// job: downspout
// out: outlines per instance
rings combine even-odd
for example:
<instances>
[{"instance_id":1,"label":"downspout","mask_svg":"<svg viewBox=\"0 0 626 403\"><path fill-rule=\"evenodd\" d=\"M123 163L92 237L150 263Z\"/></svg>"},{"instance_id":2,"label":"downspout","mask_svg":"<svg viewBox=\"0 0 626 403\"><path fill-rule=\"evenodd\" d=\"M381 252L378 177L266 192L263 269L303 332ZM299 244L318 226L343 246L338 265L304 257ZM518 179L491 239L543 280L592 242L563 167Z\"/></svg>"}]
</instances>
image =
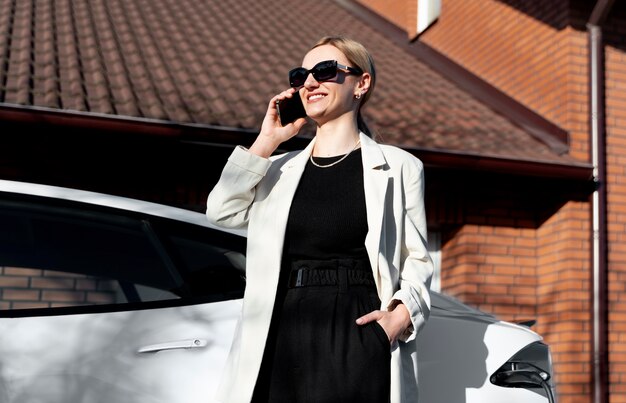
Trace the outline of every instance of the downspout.
<instances>
[{"instance_id":1,"label":"downspout","mask_svg":"<svg viewBox=\"0 0 626 403\"><path fill-rule=\"evenodd\" d=\"M587 26L589 42L590 120L591 138L591 155L595 188L592 197L592 255L593 287L592 291L593 351L592 363L593 373L593 403L605 403L609 402L608 389L609 385L608 372L608 339L607 335L608 319L608 269L607 236L607 202L606 179L606 146L604 90L604 49L601 26L605 21L614 0L598 0L593 10Z\"/></svg>"}]
</instances>

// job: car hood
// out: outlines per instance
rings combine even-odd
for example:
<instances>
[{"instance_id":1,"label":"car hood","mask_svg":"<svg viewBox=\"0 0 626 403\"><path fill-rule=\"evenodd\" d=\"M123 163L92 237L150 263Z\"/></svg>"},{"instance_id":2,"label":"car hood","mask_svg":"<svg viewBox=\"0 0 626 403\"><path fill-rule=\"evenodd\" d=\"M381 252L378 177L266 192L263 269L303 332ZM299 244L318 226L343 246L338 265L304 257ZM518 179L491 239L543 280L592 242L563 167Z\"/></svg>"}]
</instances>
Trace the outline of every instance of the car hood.
<instances>
[{"instance_id":1,"label":"car hood","mask_svg":"<svg viewBox=\"0 0 626 403\"><path fill-rule=\"evenodd\" d=\"M465 320L474 321L506 327L513 327L530 333L537 334L526 326L510 322L502 321L493 315L467 305L458 300L454 297L437 292L431 292L431 315L436 315L440 317L444 317Z\"/></svg>"}]
</instances>

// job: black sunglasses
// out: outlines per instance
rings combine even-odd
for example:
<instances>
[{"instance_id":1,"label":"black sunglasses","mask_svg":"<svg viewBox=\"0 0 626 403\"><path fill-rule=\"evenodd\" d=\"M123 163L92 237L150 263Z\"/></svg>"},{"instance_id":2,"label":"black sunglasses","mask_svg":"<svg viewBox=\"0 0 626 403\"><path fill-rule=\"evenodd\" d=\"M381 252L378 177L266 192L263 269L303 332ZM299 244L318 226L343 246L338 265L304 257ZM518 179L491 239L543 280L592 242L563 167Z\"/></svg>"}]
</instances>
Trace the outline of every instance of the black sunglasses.
<instances>
[{"instance_id":1,"label":"black sunglasses","mask_svg":"<svg viewBox=\"0 0 626 403\"><path fill-rule=\"evenodd\" d=\"M363 74L362 70L358 67L354 68L340 64L335 60L328 60L317 63L314 67L309 70L303 67L294 68L289 73L289 78L290 86L294 88L303 86L309 74L312 74L316 81L320 82L330 80L336 77L338 71L341 70L348 74L352 74L359 75Z\"/></svg>"}]
</instances>

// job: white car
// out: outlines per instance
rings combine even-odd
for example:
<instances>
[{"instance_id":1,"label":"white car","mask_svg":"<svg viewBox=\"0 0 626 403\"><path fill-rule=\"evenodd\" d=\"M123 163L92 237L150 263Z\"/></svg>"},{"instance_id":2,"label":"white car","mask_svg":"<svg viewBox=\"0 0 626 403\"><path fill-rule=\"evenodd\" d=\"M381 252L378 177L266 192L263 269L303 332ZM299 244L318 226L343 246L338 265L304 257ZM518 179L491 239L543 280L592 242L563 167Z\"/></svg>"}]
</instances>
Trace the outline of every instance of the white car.
<instances>
[{"instance_id":1,"label":"white car","mask_svg":"<svg viewBox=\"0 0 626 403\"><path fill-rule=\"evenodd\" d=\"M245 234L212 227L201 213L103 194L42 185L0 180L0 403L212 403L239 314L245 281ZM419 338L420 401L428 403L554 402L550 350L539 335L523 325L508 323L435 292L431 317Z\"/></svg>"}]
</instances>

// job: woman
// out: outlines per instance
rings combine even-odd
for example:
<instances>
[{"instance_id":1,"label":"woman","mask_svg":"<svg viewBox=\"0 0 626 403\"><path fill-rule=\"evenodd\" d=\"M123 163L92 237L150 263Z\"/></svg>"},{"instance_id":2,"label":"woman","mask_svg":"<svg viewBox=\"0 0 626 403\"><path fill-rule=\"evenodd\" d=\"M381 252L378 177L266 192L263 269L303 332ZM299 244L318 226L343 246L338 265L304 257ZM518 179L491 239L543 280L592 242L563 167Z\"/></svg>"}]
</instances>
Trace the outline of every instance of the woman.
<instances>
[{"instance_id":1,"label":"woman","mask_svg":"<svg viewBox=\"0 0 626 403\"><path fill-rule=\"evenodd\" d=\"M220 390L220 400L227 402L417 402L416 335L430 313L429 285L432 272L432 263L428 254L423 194L423 170L421 161L396 147L376 144L370 137L359 111L374 90L375 72L371 56L361 44L345 37L324 37L306 54L301 67L290 71L291 88L271 98L258 138L248 150L239 147L234 150L207 202L207 217L216 225L233 228L248 228L247 279L242 314ZM303 117L282 127L275 104L290 97L301 97L308 117L316 123L316 136L305 150L270 157L280 144L296 135L306 121Z\"/></svg>"}]
</instances>

